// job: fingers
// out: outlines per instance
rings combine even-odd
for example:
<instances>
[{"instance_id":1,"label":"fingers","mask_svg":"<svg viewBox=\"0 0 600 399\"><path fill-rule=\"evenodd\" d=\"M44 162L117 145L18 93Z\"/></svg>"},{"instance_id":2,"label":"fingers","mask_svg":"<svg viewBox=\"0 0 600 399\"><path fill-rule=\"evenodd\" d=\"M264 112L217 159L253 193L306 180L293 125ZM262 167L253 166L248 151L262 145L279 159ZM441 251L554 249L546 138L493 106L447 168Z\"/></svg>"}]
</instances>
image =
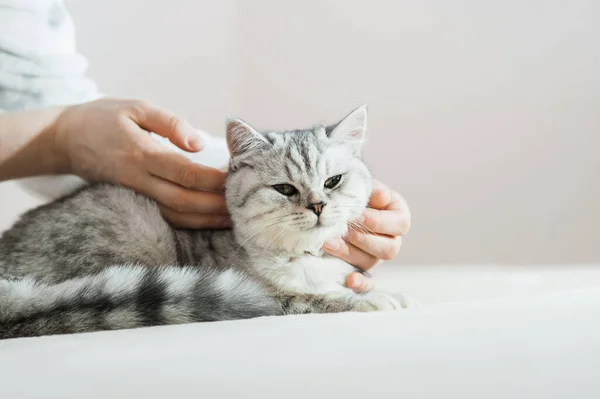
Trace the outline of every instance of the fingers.
<instances>
[{"instance_id":1,"label":"fingers","mask_svg":"<svg viewBox=\"0 0 600 399\"><path fill-rule=\"evenodd\" d=\"M161 205L159 207L165 219L167 220L176 227L190 229L211 228L215 229L228 228L232 226L232 223L229 215L213 214L182 213Z\"/></svg>"},{"instance_id":2,"label":"fingers","mask_svg":"<svg viewBox=\"0 0 600 399\"><path fill-rule=\"evenodd\" d=\"M143 102L135 101L131 108L131 117L141 128L155 133L170 140L174 144L184 150L195 152L201 150L204 146L204 140L200 134L184 119L166 110L158 108Z\"/></svg>"},{"instance_id":3,"label":"fingers","mask_svg":"<svg viewBox=\"0 0 600 399\"><path fill-rule=\"evenodd\" d=\"M368 208L363 214L364 220L359 219L359 223L364 225L367 231L393 236L402 235L406 235L411 225L411 214L407 203L401 196L380 182L374 180L373 189Z\"/></svg>"},{"instance_id":4,"label":"fingers","mask_svg":"<svg viewBox=\"0 0 600 399\"><path fill-rule=\"evenodd\" d=\"M410 229L411 225L411 213L408 205L404 198L395 192L392 192L392 201L388 205L386 209L390 211L397 213L401 222L400 229L402 231L402 235L406 235Z\"/></svg>"},{"instance_id":5,"label":"fingers","mask_svg":"<svg viewBox=\"0 0 600 399\"><path fill-rule=\"evenodd\" d=\"M358 272L354 272L347 276L345 283L347 287L353 290L358 293L365 293L371 291L374 287L374 280Z\"/></svg>"},{"instance_id":6,"label":"fingers","mask_svg":"<svg viewBox=\"0 0 600 399\"><path fill-rule=\"evenodd\" d=\"M373 186L371 196L369 200L369 207L377 209L385 209L392 201L392 190L388 187L382 183L376 180L373 180Z\"/></svg>"},{"instance_id":7,"label":"fingers","mask_svg":"<svg viewBox=\"0 0 600 399\"><path fill-rule=\"evenodd\" d=\"M330 254L339 258L363 270L369 270L383 260L393 259L400 249L402 241L402 236L408 232L411 222L410 211L406 202L401 196L378 181L374 181L372 194L369 203L369 207L355 223L364 231L350 230L344 240L340 238L331 240L325 243L323 249ZM373 280L359 273L351 273L346 280L346 285L358 293L371 290L374 284Z\"/></svg>"},{"instance_id":8,"label":"fingers","mask_svg":"<svg viewBox=\"0 0 600 399\"><path fill-rule=\"evenodd\" d=\"M406 234L410 227L410 215L405 212L398 210L380 210L368 208L363 213L362 218L359 218L355 223L366 232L391 236L401 236Z\"/></svg>"},{"instance_id":9,"label":"fingers","mask_svg":"<svg viewBox=\"0 0 600 399\"><path fill-rule=\"evenodd\" d=\"M149 172L156 176L184 187L199 190L224 191L225 181L227 174L217 169L194 163L183 155L160 148L149 152L145 157L145 165Z\"/></svg>"},{"instance_id":10,"label":"fingers","mask_svg":"<svg viewBox=\"0 0 600 399\"><path fill-rule=\"evenodd\" d=\"M385 260L390 260L394 258L400 250L402 238L400 236L396 237L383 236L370 234L367 234L350 229L345 238L347 242L378 259Z\"/></svg>"},{"instance_id":11,"label":"fingers","mask_svg":"<svg viewBox=\"0 0 600 399\"><path fill-rule=\"evenodd\" d=\"M211 192L191 190L177 185L157 177L151 176L141 184L136 184L130 185L136 190L156 200L160 204L177 212L184 213L216 214L227 215L227 209L225 201L225 197L221 194Z\"/></svg>"},{"instance_id":12,"label":"fingers","mask_svg":"<svg viewBox=\"0 0 600 399\"><path fill-rule=\"evenodd\" d=\"M211 192L190 190L154 176L149 175L129 174L120 183L132 188L136 191L156 200L165 219L177 227L184 228L229 228L232 224L230 215L228 214L224 196L220 194Z\"/></svg>"},{"instance_id":13,"label":"fingers","mask_svg":"<svg viewBox=\"0 0 600 399\"><path fill-rule=\"evenodd\" d=\"M343 260L350 264L363 270L368 270L380 262L378 258L362 250L340 238L328 240L323 247L326 252Z\"/></svg>"}]
</instances>

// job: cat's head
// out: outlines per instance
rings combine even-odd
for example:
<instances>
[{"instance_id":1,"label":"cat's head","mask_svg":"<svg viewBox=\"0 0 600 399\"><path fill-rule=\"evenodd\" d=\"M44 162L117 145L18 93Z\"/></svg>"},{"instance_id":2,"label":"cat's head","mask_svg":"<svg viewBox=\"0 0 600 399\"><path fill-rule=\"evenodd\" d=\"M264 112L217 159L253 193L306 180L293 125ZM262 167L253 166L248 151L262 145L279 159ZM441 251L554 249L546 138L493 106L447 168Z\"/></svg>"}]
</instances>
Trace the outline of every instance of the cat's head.
<instances>
[{"instance_id":1,"label":"cat's head","mask_svg":"<svg viewBox=\"0 0 600 399\"><path fill-rule=\"evenodd\" d=\"M259 132L240 119L230 119L227 123L227 142L231 156L226 189L228 208L232 216L237 238L259 248L277 250L296 255L307 252L316 253L326 239L343 236L347 231L349 222L361 215L367 205L372 186L371 176L361 157L361 148L365 138L367 118L367 106L362 106L351 113L338 123L329 127L317 126L312 129L280 132Z\"/></svg>"}]
</instances>

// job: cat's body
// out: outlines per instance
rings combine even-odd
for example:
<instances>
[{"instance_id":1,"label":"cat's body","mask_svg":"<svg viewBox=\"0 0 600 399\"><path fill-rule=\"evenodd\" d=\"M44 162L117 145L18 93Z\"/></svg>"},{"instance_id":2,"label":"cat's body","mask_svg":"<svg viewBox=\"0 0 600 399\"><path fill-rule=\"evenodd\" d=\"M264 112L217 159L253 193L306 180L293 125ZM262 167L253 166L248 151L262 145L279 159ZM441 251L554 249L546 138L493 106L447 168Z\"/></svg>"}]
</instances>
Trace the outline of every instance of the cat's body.
<instances>
[{"instance_id":1,"label":"cat's body","mask_svg":"<svg viewBox=\"0 0 600 399\"><path fill-rule=\"evenodd\" d=\"M52 203L28 212L0 240L0 338L115 329L155 325L245 318L269 315L350 311L390 310L402 307L396 300L385 294L356 295L344 285L345 277L356 269L337 258L323 255L320 248L325 239L344 235L348 224L365 209L371 189L371 178L359 155L367 111L362 107L332 128L317 127L313 130L260 134L239 120L229 121L228 141L232 156L227 184L227 200L234 224L233 230L178 230L165 222L155 202L129 189L108 184L93 185Z\"/></svg>"}]
</instances>

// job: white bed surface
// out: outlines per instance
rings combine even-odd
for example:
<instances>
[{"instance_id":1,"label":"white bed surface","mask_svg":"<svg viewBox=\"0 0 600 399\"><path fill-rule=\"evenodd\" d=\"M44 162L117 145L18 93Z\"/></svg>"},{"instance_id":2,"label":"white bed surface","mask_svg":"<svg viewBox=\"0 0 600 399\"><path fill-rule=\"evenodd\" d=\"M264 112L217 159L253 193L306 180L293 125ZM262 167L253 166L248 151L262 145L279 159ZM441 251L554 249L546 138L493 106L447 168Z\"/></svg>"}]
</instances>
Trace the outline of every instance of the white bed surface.
<instances>
[{"instance_id":1,"label":"white bed surface","mask_svg":"<svg viewBox=\"0 0 600 399\"><path fill-rule=\"evenodd\" d=\"M600 398L598 375L600 367L600 286L574 289L575 285L592 285L598 273L598 267L524 267L520 269L440 267L388 267L380 273L381 285L413 286L415 294L423 294L428 302L449 301L426 288L445 282L461 291L454 299L468 301L441 303L398 313L314 315L163 327L123 331L1 341L0 346L0 398L237 398L326 398ZM497 299L482 299L487 286L489 296ZM466 292L468 287L481 289Z\"/></svg>"}]
</instances>

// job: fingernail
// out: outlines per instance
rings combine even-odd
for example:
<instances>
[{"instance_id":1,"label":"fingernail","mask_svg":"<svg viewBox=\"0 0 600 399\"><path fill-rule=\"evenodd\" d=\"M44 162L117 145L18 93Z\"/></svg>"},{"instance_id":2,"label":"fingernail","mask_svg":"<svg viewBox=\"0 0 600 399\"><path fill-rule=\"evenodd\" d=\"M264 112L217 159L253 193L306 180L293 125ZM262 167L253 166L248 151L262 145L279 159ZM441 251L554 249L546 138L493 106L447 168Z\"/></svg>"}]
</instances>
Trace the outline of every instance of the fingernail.
<instances>
[{"instance_id":1,"label":"fingernail","mask_svg":"<svg viewBox=\"0 0 600 399\"><path fill-rule=\"evenodd\" d=\"M187 140L188 146L190 148L198 151L204 148L204 140L199 134L195 133L191 135L190 135Z\"/></svg>"},{"instance_id":2,"label":"fingernail","mask_svg":"<svg viewBox=\"0 0 600 399\"><path fill-rule=\"evenodd\" d=\"M205 144L205 140L203 136L186 121L181 124L181 129L183 133L187 136L187 143L190 148L197 150L202 150Z\"/></svg>"},{"instance_id":3,"label":"fingernail","mask_svg":"<svg viewBox=\"0 0 600 399\"><path fill-rule=\"evenodd\" d=\"M331 239L326 241L325 242L323 246L323 247L332 251L336 251L340 248L341 244L340 239Z\"/></svg>"},{"instance_id":4,"label":"fingernail","mask_svg":"<svg viewBox=\"0 0 600 399\"><path fill-rule=\"evenodd\" d=\"M363 286L364 284L358 279L357 279L352 283L352 287L351 288L356 291L361 291L363 290Z\"/></svg>"}]
</instances>

